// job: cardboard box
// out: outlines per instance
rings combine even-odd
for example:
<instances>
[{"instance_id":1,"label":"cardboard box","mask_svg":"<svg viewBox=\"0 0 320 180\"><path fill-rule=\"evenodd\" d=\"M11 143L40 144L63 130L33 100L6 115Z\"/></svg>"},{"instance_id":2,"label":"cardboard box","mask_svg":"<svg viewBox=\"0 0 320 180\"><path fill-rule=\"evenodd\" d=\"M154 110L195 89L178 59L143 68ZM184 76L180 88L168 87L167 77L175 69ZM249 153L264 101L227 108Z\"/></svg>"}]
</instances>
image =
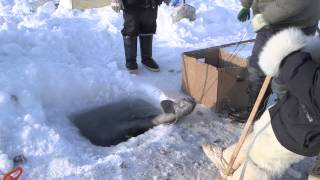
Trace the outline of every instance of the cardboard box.
<instances>
[{"instance_id":1,"label":"cardboard box","mask_svg":"<svg viewBox=\"0 0 320 180\"><path fill-rule=\"evenodd\" d=\"M195 98L197 102L202 104L210 108L214 108L216 111L221 112L229 108L242 109L246 108L248 104L247 88L248 84L246 76L247 72L247 60L245 59L227 52L220 48L214 47L183 53L182 66L182 77L183 81L182 86L183 91Z\"/></svg>"}]
</instances>

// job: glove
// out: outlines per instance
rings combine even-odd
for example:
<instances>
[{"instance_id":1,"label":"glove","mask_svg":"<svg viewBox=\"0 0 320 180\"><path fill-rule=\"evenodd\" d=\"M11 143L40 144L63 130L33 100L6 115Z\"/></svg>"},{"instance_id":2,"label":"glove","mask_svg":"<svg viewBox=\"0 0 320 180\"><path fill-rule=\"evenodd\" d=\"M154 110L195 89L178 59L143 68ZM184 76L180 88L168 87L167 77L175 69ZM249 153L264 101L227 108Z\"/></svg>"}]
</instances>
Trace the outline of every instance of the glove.
<instances>
[{"instance_id":1,"label":"glove","mask_svg":"<svg viewBox=\"0 0 320 180\"><path fill-rule=\"evenodd\" d=\"M253 30L256 32L263 28L264 27L268 25L268 24L263 17L263 15L261 14L256 14L253 18L252 22Z\"/></svg>"},{"instance_id":2,"label":"glove","mask_svg":"<svg viewBox=\"0 0 320 180\"><path fill-rule=\"evenodd\" d=\"M167 5L169 5L171 1L172 0L163 0L163 2Z\"/></svg>"},{"instance_id":3,"label":"glove","mask_svg":"<svg viewBox=\"0 0 320 180\"><path fill-rule=\"evenodd\" d=\"M237 18L240 22L244 22L250 19L250 9L246 8L242 8L238 14Z\"/></svg>"},{"instance_id":4,"label":"glove","mask_svg":"<svg viewBox=\"0 0 320 180\"><path fill-rule=\"evenodd\" d=\"M121 9L121 5L120 0L112 0L111 4L111 8L117 13L119 13Z\"/></svg>"}]
</instances>

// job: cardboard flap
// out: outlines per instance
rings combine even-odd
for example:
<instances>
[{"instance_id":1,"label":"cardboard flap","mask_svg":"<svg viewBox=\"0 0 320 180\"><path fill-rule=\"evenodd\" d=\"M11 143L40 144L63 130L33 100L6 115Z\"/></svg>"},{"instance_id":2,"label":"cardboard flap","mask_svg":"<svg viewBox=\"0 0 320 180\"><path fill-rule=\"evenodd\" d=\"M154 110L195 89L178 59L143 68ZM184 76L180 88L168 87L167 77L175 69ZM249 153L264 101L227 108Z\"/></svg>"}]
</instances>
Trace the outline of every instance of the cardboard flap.
<instances>
[{"instance_id":1,"label":"cardboard flap","mask_svg":"<svg viewBox=\"0 0 320 180\"><path fill-rule=\"evenodd\" d=\"M198 61L193 58L187 57L189 56L184 56L183 65L184 67L182 72L183 74L183 89L185 92L189 92L192 97L194 97L197 102L211 106L216 101L216 97L217 89L216 89L218 81L218 72L216 68L214 66L204 63Z\"/></svg>"},{"instance_id":2,"label":"cardboard flap","mask_svg":"<svg viewBox=\"0 0 320 180\"><path fill-rule=\"evenodd\" d=\"M222 49L220 49L220 54L219 52L220 58L219 56L220 62L220 68L224 68L237 67L241 67L246 68L248 64L248 61L243 58L238 56L235 54L233 54L229 53Z\"/></svg>"},{"instance_id":3,"label":"cardboard flap","mask_svg":"<svg viewBox=\"0 0 320 180\"><path fill-rule=\"evenodd\" d=\"M196 99L196 101L208 107L215 107L217 111L222 111L226 108L231 107L237 108L246 107L248 102L247 92L246 68L248 63L245 59L227 52L221 49L213 47L214 48L210 48L187 52L183 53L182 67L183 83L182 87L184 91Z\"/></svg>"},{"instance_id":4,"label":"cardboard flap","mask_svg":"<svg viewBox=\"0 0 320 180\"><path fill-rule=\"evenodd\" d=\"M218 67L219 65L219 58L220 50L217 48L209 48L207 49L203 49L195 51L185 52L184 55L188 57L194 58L196 60L202 61L213 66Z\"/></svg>"}]
</instances>

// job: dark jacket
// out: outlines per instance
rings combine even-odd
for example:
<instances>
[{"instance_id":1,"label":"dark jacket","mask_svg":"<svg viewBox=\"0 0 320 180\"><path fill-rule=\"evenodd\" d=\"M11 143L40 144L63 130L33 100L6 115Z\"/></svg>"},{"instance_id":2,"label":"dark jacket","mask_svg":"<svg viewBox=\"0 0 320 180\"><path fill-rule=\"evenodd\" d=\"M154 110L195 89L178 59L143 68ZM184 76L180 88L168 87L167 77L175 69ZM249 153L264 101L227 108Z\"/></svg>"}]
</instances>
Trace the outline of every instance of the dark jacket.
<instances>
[{"instance_id":1,"label":"dark jacket","mask_svg":"<svg viewBox=\"0 0 320 180\"><path fill-rule=\"evenodd\" d=\"M259 63L262 70L267 74L277 76L279 81L287 90L285 96L269 110L271 119L272 128L279 142L289 150L298 154L306 156L316 156L320 151L320 66L319 62L320 40L308 37L299 30L295 29L290 29L279 33L270 39L266 45L260 56Z\"/></svg>"},{"instance_id":2,"label":"dark jacket","mask_svg":"<svg viewBox=\"0 0 320 180\"><path fill-rule=\"evenodd\" d=\"M298 154L306 156L316 156L320 151L320 65L313 61L309 53L301 51L297 51L285 58L281 67L279 77L280 83L284 84L288 91L284 98L281 99L275 106L270 109L271 123L276 136L281 144L288 149Z\"/></svg>"},{"instance_id":3,"label":"dark jacket","mask_svg":"<svg viewBox=\"0 0 320 180\"><path fill-rule=\"evenodd\" d=\"M151 7L154 8L158 6L162 3L163 0L122 0L124 7L124 8L135 7L147 8Z\"/></svg>"}]
</instances>

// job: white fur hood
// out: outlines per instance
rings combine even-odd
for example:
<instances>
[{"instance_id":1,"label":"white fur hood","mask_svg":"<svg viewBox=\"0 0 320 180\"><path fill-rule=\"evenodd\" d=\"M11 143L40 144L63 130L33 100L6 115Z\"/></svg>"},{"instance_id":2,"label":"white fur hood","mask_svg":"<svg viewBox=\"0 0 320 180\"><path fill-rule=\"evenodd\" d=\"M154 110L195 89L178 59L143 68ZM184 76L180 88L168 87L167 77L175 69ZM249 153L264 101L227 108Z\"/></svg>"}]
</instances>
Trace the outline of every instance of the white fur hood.
<instances>
[{"instance_id":1,"label":"white fur hood","mask_svg":"<svg viewBox=\"0 0 320 180\"><path fill-rule=\"evenodd\" d=\"M269 39L265 46L260 54L258 63L260 67L266 75L276 76L278 73L280 64L283 59L291 53L295 51L300 50L310 53L314 61L320 62L320 41L319 37L310 36L306 36L300 29L294 28L288 28L278 33Z\"/></svg>"}]
</instances>

